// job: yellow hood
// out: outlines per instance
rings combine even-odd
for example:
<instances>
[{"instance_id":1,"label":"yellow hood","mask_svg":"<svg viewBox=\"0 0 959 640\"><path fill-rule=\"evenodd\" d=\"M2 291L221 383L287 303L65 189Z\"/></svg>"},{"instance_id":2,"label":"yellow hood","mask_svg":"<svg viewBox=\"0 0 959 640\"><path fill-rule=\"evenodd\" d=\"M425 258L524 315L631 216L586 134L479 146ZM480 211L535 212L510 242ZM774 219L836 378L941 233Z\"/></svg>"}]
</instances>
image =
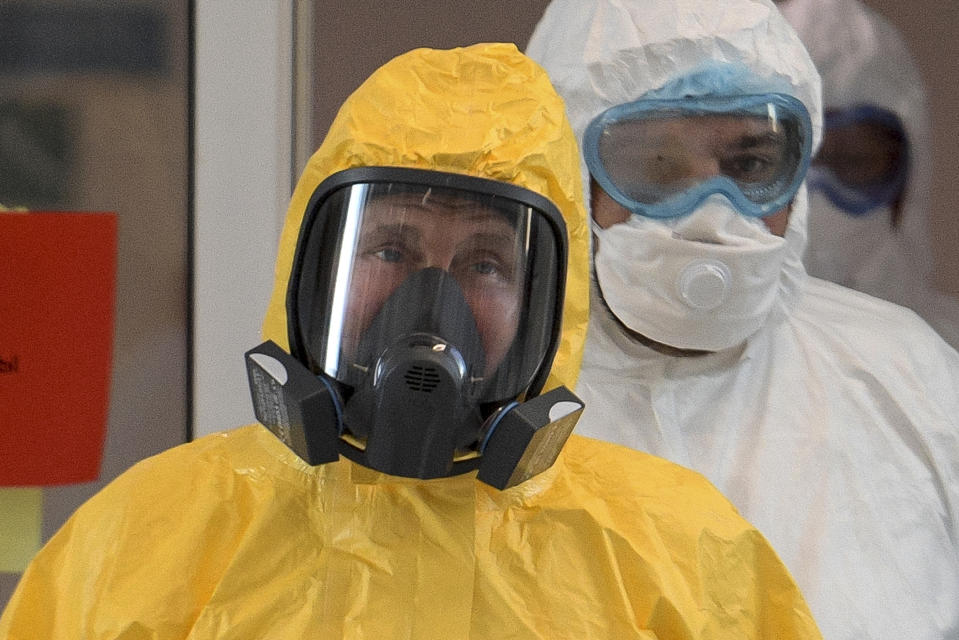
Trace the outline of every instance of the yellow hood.
<instances>
[{"instance_id":1,"label":"yellow hood","mask_svg":"<svg viewBox=\"0 0 959 640\"><path fill-rule=\"evenodd\" d=\"M562 384L573 389L579 369L588 316L588 234L579 167L579 154L564 106L543 70L510 44L482 44L451 50L418 49L399 56L381 67L348 98L338 113L321 147L311 158L294 191L279 245L274 287L262 334L288 350L286 295L300 225L310 197L322 180L343 169L366 166L389 166L437 170L497 180L521 186L550 199L562 213L566 223L569 245L567 281L562 335L546 390Z\"/></svg>"}]
</instances>

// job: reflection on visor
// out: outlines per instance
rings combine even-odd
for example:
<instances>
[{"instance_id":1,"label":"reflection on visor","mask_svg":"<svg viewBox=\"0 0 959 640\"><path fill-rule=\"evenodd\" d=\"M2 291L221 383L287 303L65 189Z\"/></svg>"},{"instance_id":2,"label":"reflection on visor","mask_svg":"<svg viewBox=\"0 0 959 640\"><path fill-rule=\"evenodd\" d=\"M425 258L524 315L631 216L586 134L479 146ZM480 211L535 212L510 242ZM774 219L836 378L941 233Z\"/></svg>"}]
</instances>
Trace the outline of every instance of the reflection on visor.
<instances>
[{"instance_id":1,"label":"reflection on visor","mask_svg":"<svg viewBox=\"0 0 959 640\"><path fill-rule=\"evenodd\" d=\"M807 166L811 144L811 124L802 103L788 96L773 94L768 96L750 96L709 100L642 100L613 108L600 115L588 127L584 140L586 160L592 175L608 194L629 210L640 215L662 218L686 215L712 193L723 193L744 215L759 216L774 213L789 203L802 180Z\"/></svg>"},{"instance_id":2,"label":"reflection on visor","mask_svg":"<svg viewBox=\"0 0 959 640\"><path fill-rule=\"evenodd\" d=\"M555 209L549 216L529 204L498 194L452 188L441 184L384 181L351 183L332 190L310 206L295 260L293 295L293 338L308 365L352 387L364 376L375 375L377 364L392 348L424 348L447 351L484 401L512 397L528 388L554 344L562 285L558 259L562 243L554 230ZM491 181L470 179L481 185Z\"/></svg>"}]
</instances>

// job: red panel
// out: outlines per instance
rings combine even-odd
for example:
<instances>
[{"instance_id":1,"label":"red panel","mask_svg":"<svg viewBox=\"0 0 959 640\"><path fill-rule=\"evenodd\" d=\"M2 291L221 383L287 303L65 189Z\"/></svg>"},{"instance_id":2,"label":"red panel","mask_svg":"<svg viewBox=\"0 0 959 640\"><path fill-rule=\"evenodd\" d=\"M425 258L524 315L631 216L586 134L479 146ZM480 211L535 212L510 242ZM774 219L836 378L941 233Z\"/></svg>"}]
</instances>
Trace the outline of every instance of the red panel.
<instances>
[{"instance_id":1,"label":"red panel","mask_svg":"<svg viewBox=\"0 0 959 640\"><path fill-rule=\"evenodd\" d=\"M96 480L99 473L108 412L115 298L117 221L115 213L29 212L1 212L0 217L0 486L56 485Z\"/></svg>"}]
</instances>

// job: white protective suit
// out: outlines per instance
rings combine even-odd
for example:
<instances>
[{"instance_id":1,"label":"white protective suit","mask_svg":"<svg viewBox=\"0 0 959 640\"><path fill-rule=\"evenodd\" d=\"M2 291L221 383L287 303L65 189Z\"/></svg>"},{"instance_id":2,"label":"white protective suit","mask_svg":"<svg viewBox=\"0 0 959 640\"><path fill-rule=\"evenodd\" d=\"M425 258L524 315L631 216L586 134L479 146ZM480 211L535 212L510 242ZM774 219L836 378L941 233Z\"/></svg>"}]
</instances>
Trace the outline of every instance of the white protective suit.
<instances>
[{"instance_id":1,"label":"white protective suit","mask_svg":"<svg viewBox=\"0 0 959 640\"><path fill-rule=\"evenodd\" d=\"M802 188L795 198L786 238L790 250L777 284L775 306L762 326L741 345L701 356L664 355L629 338L601 303L593 304L583 367L577 390L588 406L577 432L654 453L704 473L771 541L802 587L825 638L832 640L932 640L959 636L959 356L912 311L807 275L800 259L806 241L807 199ZM544 66L565 100L578 137L593 117L611 106L628 102L711 59L748 65L758 76L788 78L795 96L805 102L817 131L821 126L819 78L797 36L770 2L763 0L553 0L533 34L527 52Z\"/></svg>"},{"instance_id":2,"label":"white protective suit","mask_svg":"<svg viewBox=\"0 0 959 640\"><path fill-rule=\"evenodd\" d=\"M890 207L881 207L862 217L852 217L835 206L826 196L815 190L810 193L809 240L804 260L808 273L913 309L955 348L959 347L959 299L934 289L934 257L927 223L931 197L932 153L927 97L920 74L900 32L882 16L857 0L785 0L778 7L799 35L821 75L824 108L839 108L873 104L895 113L903 122L910 147L910 167L899 229L890 226Z\"/></svg>"}]
</instances>

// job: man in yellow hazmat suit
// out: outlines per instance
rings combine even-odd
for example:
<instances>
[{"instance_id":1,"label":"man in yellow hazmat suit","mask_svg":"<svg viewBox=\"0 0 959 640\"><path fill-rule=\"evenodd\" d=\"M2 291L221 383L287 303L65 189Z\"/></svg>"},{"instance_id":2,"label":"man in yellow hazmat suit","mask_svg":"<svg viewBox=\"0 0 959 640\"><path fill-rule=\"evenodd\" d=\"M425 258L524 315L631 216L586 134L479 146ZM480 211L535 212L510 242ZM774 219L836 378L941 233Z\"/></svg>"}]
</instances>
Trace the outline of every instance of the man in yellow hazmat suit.
<instances>
[{"instance_id":1,"label":"man in yellow hazmat suit","mask_svg":"<svg viewBox=\"0 0 959 640\"><path fill-rule=\"evenodd\" d=\"M543 71L509 44L490 44L446 51L417 50L398 57L373 74L345 103L294 192L280 246L275 289L263 332L279 349L250 352L251 378L257 407L303 412L300 420L276 418L276 436L259 424L209 436L140 462L80 508L30 565L0 622L2 640L88 639L415 638L778 638L820 638L801 595L768 543L702 477L671 463L606 443L571 436L553 464L531 461L550 447L539 439L517 462L504 431L532 404L575 384L587 320L588 238L577 149L562 105ZM545 439L566 438L565 413L581 407L569 393L550 407ZM302 397L289 390L298 371L283 361L285 353L323 384ZM303 426L327 410L329 422Z\"/></svg>"}]
</instances>

